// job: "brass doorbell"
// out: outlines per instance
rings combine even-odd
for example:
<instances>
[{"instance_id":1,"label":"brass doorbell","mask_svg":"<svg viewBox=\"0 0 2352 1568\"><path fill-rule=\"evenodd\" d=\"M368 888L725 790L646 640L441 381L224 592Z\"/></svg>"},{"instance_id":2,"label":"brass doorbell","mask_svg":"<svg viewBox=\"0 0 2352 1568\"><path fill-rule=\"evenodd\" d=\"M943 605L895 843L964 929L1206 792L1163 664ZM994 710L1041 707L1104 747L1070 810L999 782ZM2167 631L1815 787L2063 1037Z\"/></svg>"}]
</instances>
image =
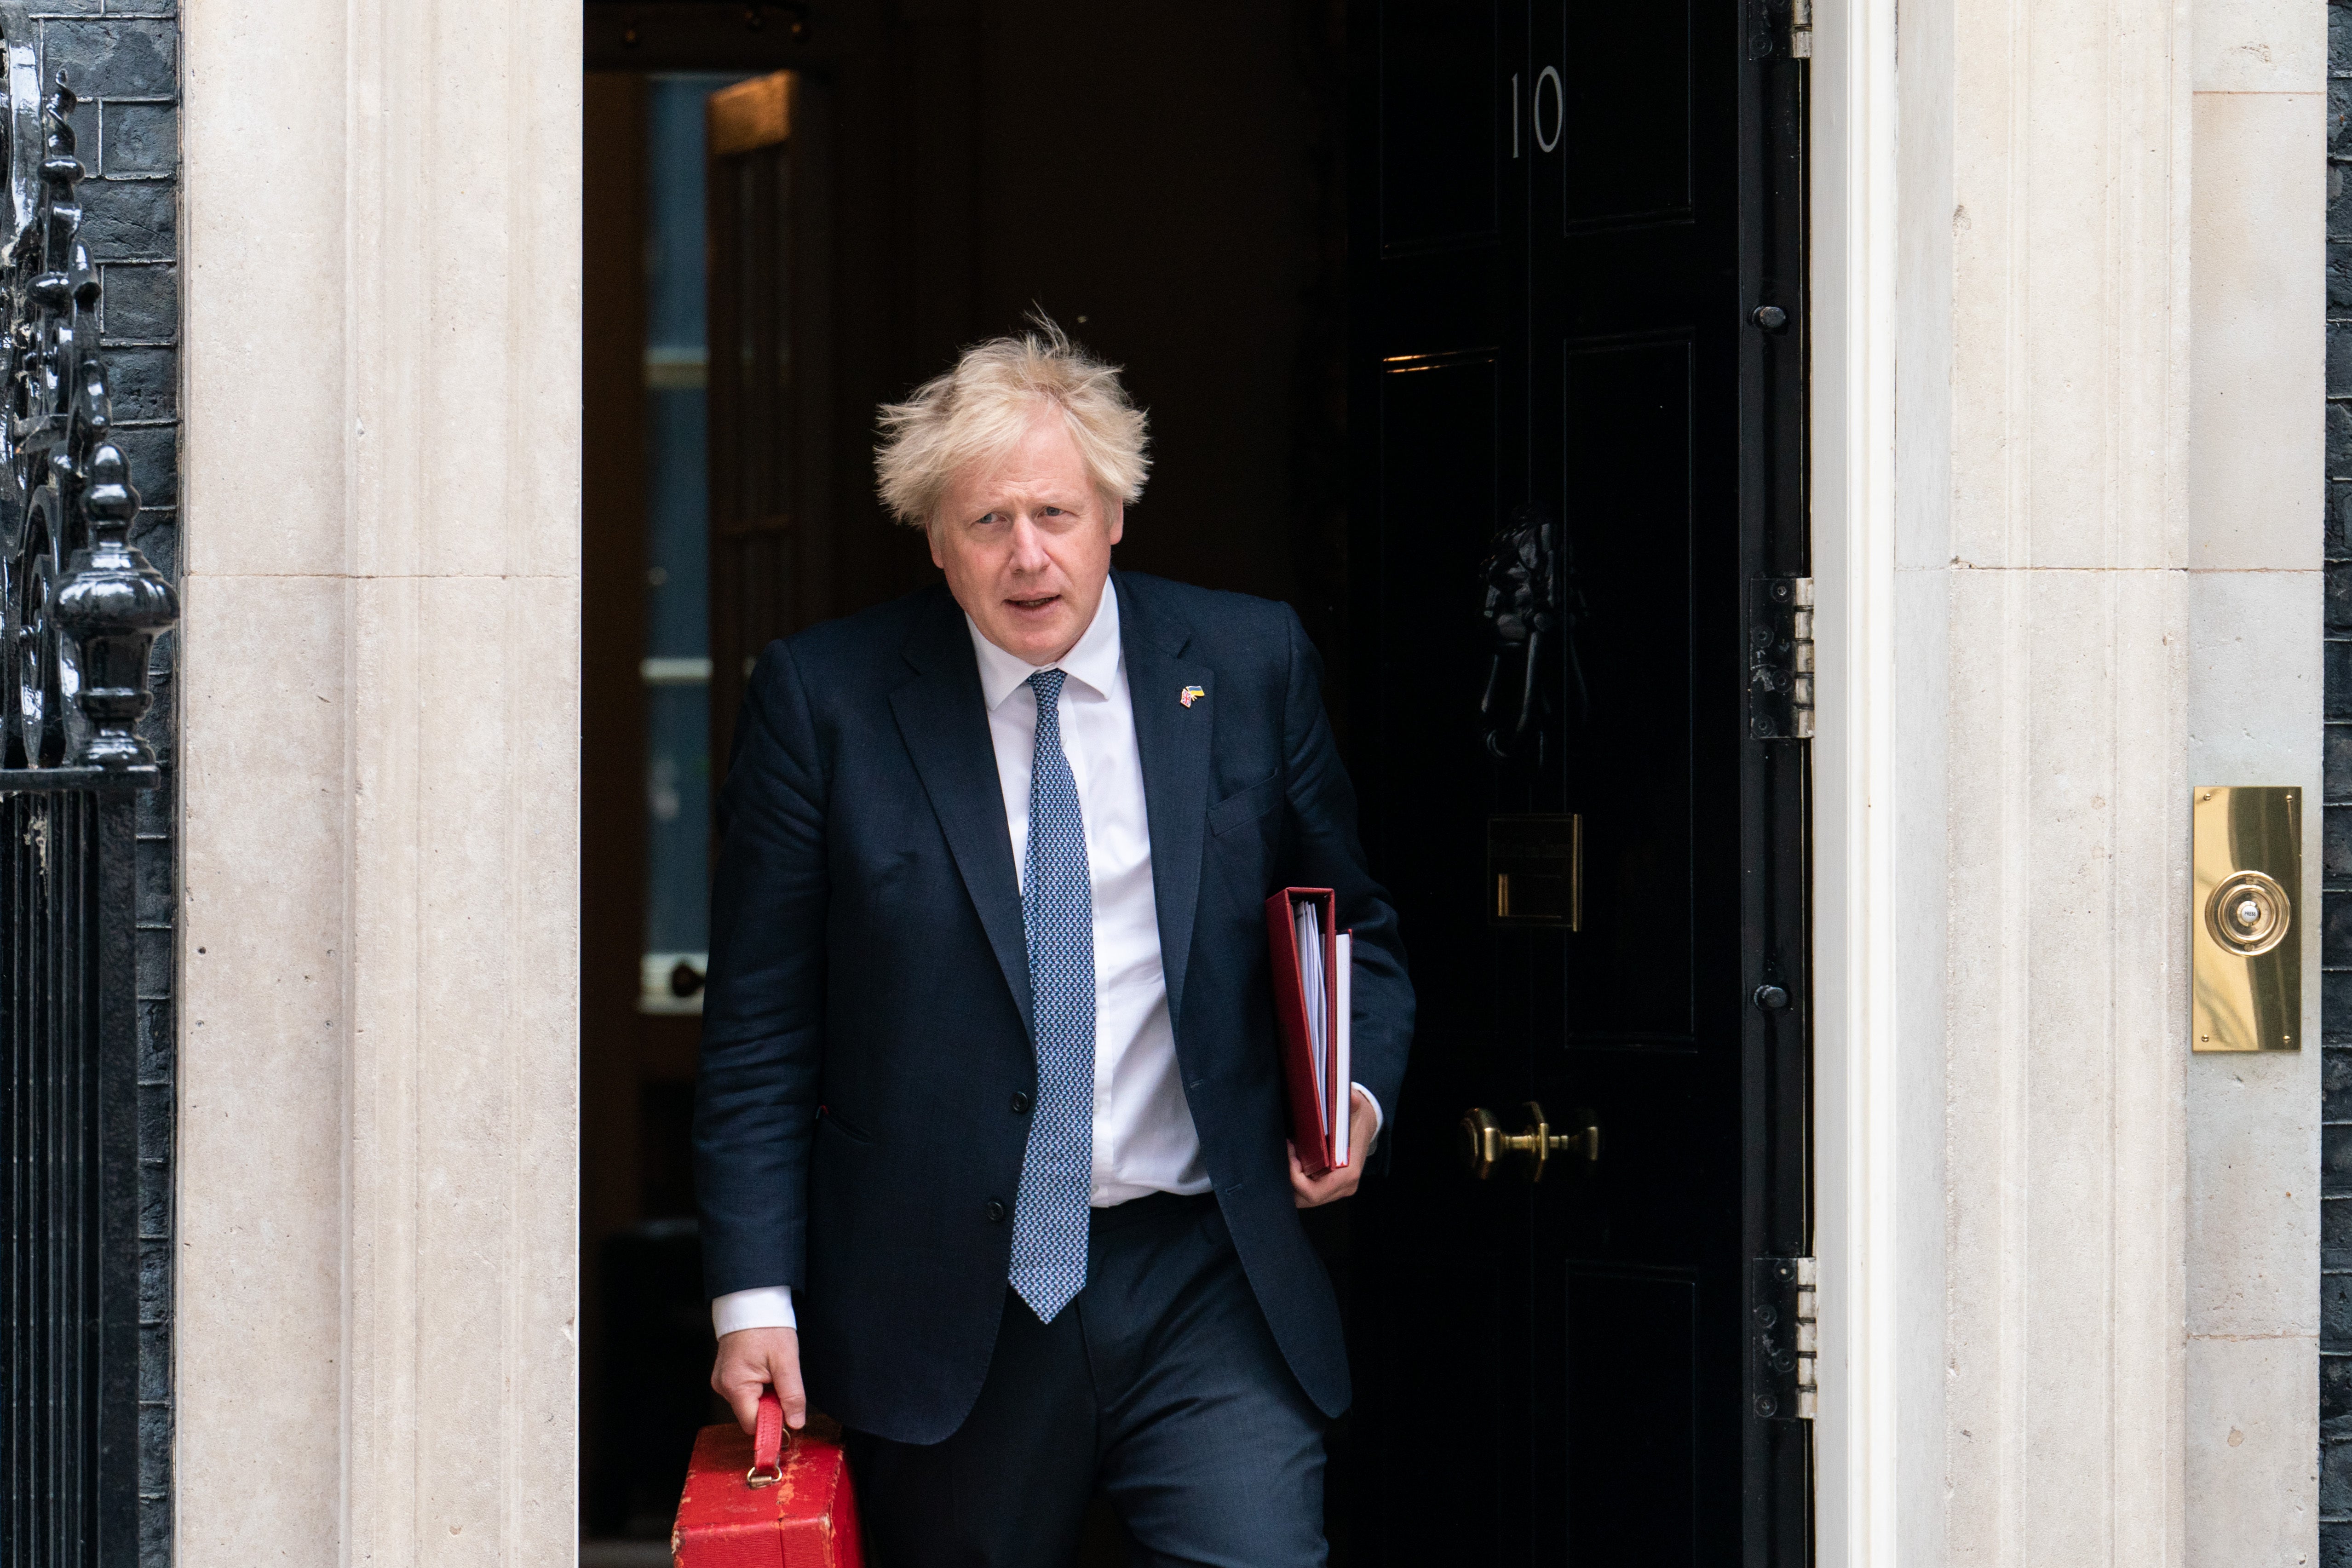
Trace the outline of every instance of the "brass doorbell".
<instances>
[{"instance_id":1,"label":"brass doorbell","mask_svg":"<svg viewBox=\"0 0 2352 1568\"><path fill-rule=\"evenodd\" d=\"M2294 1051L2302 1047L2301 934L2296 918L2302 904L2300 796L2299 787L2200 787L2193 792L2192 1049L2198 1051Z\"/></svg>"}]
</instances>

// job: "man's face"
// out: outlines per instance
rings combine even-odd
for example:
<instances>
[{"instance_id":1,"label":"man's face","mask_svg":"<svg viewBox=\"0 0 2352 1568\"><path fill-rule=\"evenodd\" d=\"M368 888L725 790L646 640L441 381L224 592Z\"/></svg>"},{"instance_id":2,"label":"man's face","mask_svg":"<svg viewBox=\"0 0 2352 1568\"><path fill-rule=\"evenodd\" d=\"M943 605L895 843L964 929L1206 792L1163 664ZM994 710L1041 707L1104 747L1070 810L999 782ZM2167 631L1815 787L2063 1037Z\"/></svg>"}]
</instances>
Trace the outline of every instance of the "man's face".
<instances>
[{"instance_id":1,"label":"man's face","mask_svg":"<svg viewBox=\"0 0 2352 1568\"><path fill-rule=\"evenodd\" d=\"M1049 665L1063 657L1090 625L1104 590L1112 548L1122 537L1124 507L1097 492L1057 406L1045 405L1031 422L1022 442L992 471L969 470L957 476L929 530L932 559L941 568L956 601L992 643L1034 665Z\"/></svg>"}]
</instances>

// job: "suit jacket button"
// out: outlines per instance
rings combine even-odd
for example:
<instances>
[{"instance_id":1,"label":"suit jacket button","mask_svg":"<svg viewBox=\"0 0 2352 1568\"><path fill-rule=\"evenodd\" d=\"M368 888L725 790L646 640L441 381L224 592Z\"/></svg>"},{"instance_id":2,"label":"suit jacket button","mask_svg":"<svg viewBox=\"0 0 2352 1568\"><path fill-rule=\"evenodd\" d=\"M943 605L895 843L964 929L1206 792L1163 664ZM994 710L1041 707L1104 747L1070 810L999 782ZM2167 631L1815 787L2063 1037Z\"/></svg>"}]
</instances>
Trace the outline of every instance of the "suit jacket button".
<instances>
[{"instance_id":1,"label":"suit jacket button","mask_svg":"<svg viewBox=\"0 0 2352 1568\"><path fill-rule=\"evenodd\" d=\"M1025 1092L1016 1092L1012 1095L1011 1105L1012 1113L1017 1115L1027 1113L1032 1104L1031 1097Z\"/></svg>"},{"instance_id":2,"label":"suit jacket button","mask_svg":"<svg viewBox=\"0 0 2352 1568\"><path fill-rule=\"evenodd\" d=\"M990 1198L985 1205L984 1210L987 1219L992 1223L1002 1222L1006 1217L1008 1212L1006 1205L999 1199Z\"/></svg>"}]
</instances>

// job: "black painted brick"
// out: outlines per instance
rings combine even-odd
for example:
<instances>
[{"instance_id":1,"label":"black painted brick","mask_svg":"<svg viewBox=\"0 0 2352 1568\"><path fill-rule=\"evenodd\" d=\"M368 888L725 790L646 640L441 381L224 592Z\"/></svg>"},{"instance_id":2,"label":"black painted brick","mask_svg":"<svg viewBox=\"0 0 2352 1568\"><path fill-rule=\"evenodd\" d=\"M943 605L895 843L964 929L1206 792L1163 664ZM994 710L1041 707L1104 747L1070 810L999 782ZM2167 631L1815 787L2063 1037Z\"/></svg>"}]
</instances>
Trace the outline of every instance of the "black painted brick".
<instances>
[{"instance_id":1,"label":"black painted brick","mask_svg":"<svg viewBox=\"0 0 2352 1568\"><path fill-rule=\"evenodd\" d=\"M2325 700L2327 718L2352 719L2352 643L2331 640L2325 648L2326 677Z\"/></svg>"},{"instance_id":2,"label":"black painted brick","mask_svg":"<svg viewBox=\"0 0 2352 1568\"><path fill-rule=\"evenodd\" d=\"M2352 800L2352 724L2336 724L2326 727L2324 742L2324 767L2327 799Z\"/></svg>"},{"instance_id":3,"label":"black painted brick","mask_svg":"<svg viewBox=\"0 0 2352 1568\"><path fill-rule=\"evenodd\" d=\"M44 40L45 66L51 77L63 68L74 91L87 99L175 97L178 90L175 27L170 21L108 21L100 23L78 22L69 26L47 27Z\"/></svg>"},{"instance_id":4,"label":"black painted brick","mask_svg":"<svg viewBox=\"0 0 2352 1568\"><path fill-rule=\"evenodd\" d=\"M102 336L109 342L122 340L165 341L177 339L179 321L176 267L166 264L139 265L118 264L100 267L103 289L100 309ZM109 190L131 188L126 186L108 186Z\"/></svg>"},{"instance_id":5,"label":"black painted brick","mask_svg":"<svg viewBox=\"0 0 2352 1568\"><path fill-rule=\"evenodd\" d=\"M135 877L137 918L141 924L169 927L175 910L173 867L170 844L152 842L138 844L133 858Z\"/></svg>"},{"instance_id":6,"label":"black painted brick","mask_svg":"<svg viewBox=\"0 0 2352 1568\"><path fill-rule=\"evenodd\" d=\"M2352 878L2352 806L2333 806L2326 808L2324 814L2324 874L2331 882Z\"/></svg>"},{"instance_id":7,"label":"black painted brick","mask_svg":"<svg viewBox=\"0 0 2352 1568\"><path fill-rule=\"evenodd\" d=\"M2323 538L2323 554L2329 559L2352 559L2352 481L2341 482L2331 481L2326 489L2325 529Z\"/></svg>"},{"instance_id":8,"label":"black painted brick","mask_svg":"<svg viewBox=\"0 0 2352 1568\"><path fill-rule=\"evenodd\" d=\"M107 355L114 419L123 422L167 420L176 416L177 350L161 347L110 350Z\"/></svg>"},{"instance_id":9,"label":"black painted brick","mask_svg":"<svg viewBox=\"0 0 2352 1568\"><path fill-rule=\"evenodd\" d=\"M2352 1439L2323 1443L2319 1498L2319 1508L2323 1514L2352 1513Z\"/></svg>"},{"instance_id":10,"label":"black painted brick","mask_svg":"<svg viewBox=\"0 0 2352 1568\"><path fill-rule=\"evenodd\" d=\"M139 1059L139 1075L142 1082L168 1082L175 1053L173 1004L168 1000L139 1001L135 1009Z\"/></svg>"},{"instance_id":11,"label":"black painted brick","mask_svg":"<svg viewBox=\"0 0 2352 1568\"><path fill-rule=\"evenodd\" d=\"M143 180L121 182L103 181L88 183L83 188L84 220L81 233L92 259L101 263L122 259L156 257L171 254L176 249L176 195L169 182Z\"/></svg>"},{"instance_id":12,"label":"black painted brick","mask_svg":"<svg viewBox=\"0 0 2352 1568\"><path fill-rule=\"evenodd\" d=\"M2352 1049L2330 1047L2324 1051L2323 1071L2323 1115L2325 1119L2352 1121Z\"/></svg>"},{"instance_id":13,"label":"black painted brick","mask_svg":"<svg viewBox=\"0 0 2352 1568\"><path fill-rule=\"evenodd\" d=\"M167 175L176 168L178 157L178 131L176 109L169 104L114 103L103 105L100 167L106 175Z\"/></svg>"},{"instance_id":14,"label":"black painted brick","mask_svg":"<svg viewBox=\"0 0 2352 1568\"><path fill-rule=\"evenodd\" d=\"M116 440L130 462L132 479L145 506L175 507L177 499L177 427L166 426L117 431Z\"/></svg>"},{"instance_id":15,"label":"black painted brick","mask_svg":"<svg viewBox=\"0 0 2352 1568\"><path fill-rule=\"evenodd\" d=\"M2329 308L2340 310L2352 309L2352 243L2332 241L2327 245L2326 266L2326 298Z\"/></svg>"},{"instance_id":16,"label":"black painted brick","mask_svg":"<svg viewBox=\"0 0 2352 1568\"><path fill-rule=\"evenodd\" d=\"M139 1521L140 1561L143 1568L161 1568L171 1562L173 1518L169 1497L142 1496ZM172 1436L171 1410L167 1407L142 1412L141 1425L142 1455L163 1453L167 1466Z\"/></svg>"},{"instance_id":17,"label":"black painted brick","mask_svg":"<svg viewBox=\"0 0 2352 1568\"><path fill-rule=\"evenodd\" d=\"M142 1321L165 1321L169 1316L171 1305L171 1253L173 1243L168 1239L142 1240L140 1244L140 1312Z\"/></svg>"},{"instance_id":18,"label":"black painted brick","mask_svg":"<svg viewBox=\"0 0 2352 1568\"><path fill-rule=\"evenodd\" d=\"M140 1145L142 1154L167 1152L173 1145L173 1121L175 1113L174 1097L170 1083L151 1082L140 1084L137 1089Z\"/></svg>"},{"instance_id":19,"label":"black painted brick","mask_svg":"<svg viewBox=\"0 0 2352 1568\"><path fill-rule=\"evenodd\" d=\"M131 528L131 542L143 552L152 566L169 581L179 582L178 518L174 509L143 507ZM131 477L134 487L142 486L142 476L134 468ZM161 655L170 634L157 643L157 653ZM153 667L170 668L167 658Z\"/></svg>"},{"instance_id":20,"label":"black painted brick","mask_svg":"<svg viewBox=\"0 0 2352 1568\"><path fill-rule=\"evenodd\" d=\"M157 991L149 988L160 983L168 988L172 968L172 951L171 932L139 931L136 935L137 961L141 997L157 1000L170 994L168 988Z\"/></svg>"},{"instance_id":21,"label":"black painted brick","mask_svg":"<svg viewBox=\"0 0 2352 1568\"><path fill-rule=\"evenodd\" d=\"M140 1234L143 1239L169 1239L172 1212L169 1191L161 1182L142 1180L140 1198ZM169 1092L167 1087L161 1092Z\"/></svg>"},{"instance_id":22,"label":"black painted brick","mask_svg":"<svg viewBox=\"0 0 2352 1568\"><path fill-rule=\"evenodd\" d=\"M2322 1038L2330 1042L2352 1042L2352 975L2335 973L2323 975Z\"/></svg>"},{"instance_id":23,"label":"black painted brick","mask_svg":"<svg viewBox=\"0 0 2352 1568\"><path fill-rule=\"evenodd\" d=\"M142 1325L141 1337L140 1395L142 1400L155 1401L168 1396L171 1375L171 1345L165 1323L155 1322Z\"/></svg>"},{"instance_id":24,"label":"black painted brick","mask_svg":"<svg viewBox=\"0 0 2352 1568\"><path fill-rule=\"evenodd\" d=\"M2329 1270L2352 1268L2352 1200L2323 1202L2322 1207L2322 1268Z\"/></svg>"},{"instance_id":25,"label":"black painted brick","mask_svg":"<svg viewBox=\"0 0 2352 1568\"><path fill-rule=\"evenodd\" d=\"M2352 1194L2352 1125L2327 1125L2322 1127L2322 1192L2330 1195Z\"/></svg>"}]
</instances>

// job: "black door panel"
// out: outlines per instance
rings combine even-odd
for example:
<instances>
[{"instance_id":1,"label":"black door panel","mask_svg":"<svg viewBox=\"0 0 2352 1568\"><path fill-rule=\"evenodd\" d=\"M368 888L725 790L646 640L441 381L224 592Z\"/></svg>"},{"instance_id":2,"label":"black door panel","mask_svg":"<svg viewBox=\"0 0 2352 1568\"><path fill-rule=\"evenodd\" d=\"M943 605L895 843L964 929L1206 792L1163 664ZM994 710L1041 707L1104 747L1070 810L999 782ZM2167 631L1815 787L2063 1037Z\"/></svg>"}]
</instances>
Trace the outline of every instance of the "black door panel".
<instances>
[{"instance_id":1,"label":"black door panel","mask_svg":"<svg viewBox=\"0 0 2352 1568\"><path fill-rule=\"evenodd\" d=\"M1801 64L1748 57L1739 0L1622 6L1384 3L1356 39L1351 706L1349 744L1371 857L1401 908L1422 1010L1412 1068L1388 1135L1389 1169L1363 1187L1352 1238L1359 1403L1351 1433L1355 1558L1395 1565L1465 1558L1515 1564L1796 1564L1809 1560L1809 1428L1758 1410L1751 1377L1751 1260L1805 1247L1804 746L1753 737L1746 710L1748 582L1804 572ZM1517 1155L1478 1180L1464 1166L1459 1118L1475 1105L1517 1134L1535 1103L1558 1132L1599 1126L1599 1146L1552 1154L1536 1182ZM1487 591L1517 592L1496 554L1559 581L1539 642L1499 638ZM1581 846L1577 897L1560 900L1558 860L1521 866L1517 904L1497 871L1571 837ZM1791 997L1769 1014L1750 1000L1767 978ZM1769 330L1751 315L1769 298L1790 319Z\"/></svg>"},{"instance_id":2,"label":"black door panel","mask_svg":"<svg viewBox=\"0 0 2352 1568\"><path fill-rule=\"evenodd\" d=\"M1499 193L1495 144L1511 131L1507 105L1497 101L1497 6L1490 0L1386 0L1379 5L1380 242L1396 249L1489 239L1496 233Z\"/></svg>"}]
</instances>

